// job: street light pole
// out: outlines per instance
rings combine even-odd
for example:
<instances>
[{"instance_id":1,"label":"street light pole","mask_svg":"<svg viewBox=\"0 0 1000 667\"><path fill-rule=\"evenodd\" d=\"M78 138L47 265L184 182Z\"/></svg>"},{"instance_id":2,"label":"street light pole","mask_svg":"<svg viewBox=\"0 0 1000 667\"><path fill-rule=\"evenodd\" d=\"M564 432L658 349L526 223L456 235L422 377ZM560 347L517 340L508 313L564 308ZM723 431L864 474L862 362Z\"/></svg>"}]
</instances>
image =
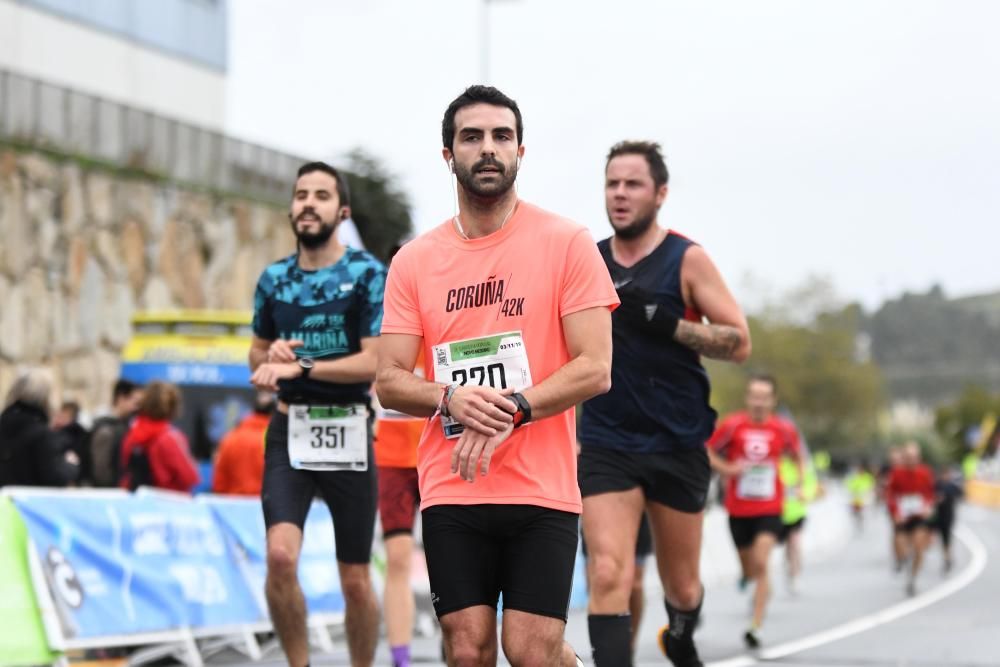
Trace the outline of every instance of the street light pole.
<instances>
[{"instance_id":1,"label":"street light pole","mask_svg":"<svg viewBox=\"0 0 1000 667\"><path fill-rule=\"evenodd\" d=\"M490 0L481 0L480 7L481 39L480 67L481 71L480 76L482 85L489 85L490 35L490 29L489 12Z\"/></svg>"}]
</instances>

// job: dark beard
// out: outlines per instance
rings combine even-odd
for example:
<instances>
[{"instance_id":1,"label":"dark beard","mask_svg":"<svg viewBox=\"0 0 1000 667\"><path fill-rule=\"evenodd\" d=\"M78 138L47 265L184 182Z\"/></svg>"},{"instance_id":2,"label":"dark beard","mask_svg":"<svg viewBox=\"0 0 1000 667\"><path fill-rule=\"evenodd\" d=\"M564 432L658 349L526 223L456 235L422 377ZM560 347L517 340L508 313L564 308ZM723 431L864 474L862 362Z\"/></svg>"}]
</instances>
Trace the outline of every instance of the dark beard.
<instances>
[{"instance_id":1,"label":"dark beard","mask_svg":"<svg viewBox=\"0 0 1000 667\"><path fill-rule=\"evenodd\" d=\"M293 222L293 232L301 246L310 250L314 250L323 246L329 241L337 227L337 223L326 223L321 221L319 232L299 232Z\"/></svg>"},{"instance_id":2,"label":"dark beard","mask_svg":"<svg viewBox=\"0 0 1000 667\"><path fill-rule=\"evenodd\" d=\"M653 223L656 217L655 212L643 217L639 217L631 223L621 228L617 228L612 224L615 236L622 240L632 240L639 237L649 229Z\"/></svg>"},{"instance_id":3,"label":"dark beard","mask_svg":"<svg viewBox=\"0 0 1000 667\"><path fill-rule=\"evenodd\" d=\"M468 170L456 162L455 167L456 178L465 191L476 198L484 200L497 200L501 198L512 188L517 176L517 166L507 168L495 160L484 159L477 162ZM475 182L476 171L486 166L492 166L498 169L499 181L492 184L484 185Z\"/></svg>"}]
</instances>

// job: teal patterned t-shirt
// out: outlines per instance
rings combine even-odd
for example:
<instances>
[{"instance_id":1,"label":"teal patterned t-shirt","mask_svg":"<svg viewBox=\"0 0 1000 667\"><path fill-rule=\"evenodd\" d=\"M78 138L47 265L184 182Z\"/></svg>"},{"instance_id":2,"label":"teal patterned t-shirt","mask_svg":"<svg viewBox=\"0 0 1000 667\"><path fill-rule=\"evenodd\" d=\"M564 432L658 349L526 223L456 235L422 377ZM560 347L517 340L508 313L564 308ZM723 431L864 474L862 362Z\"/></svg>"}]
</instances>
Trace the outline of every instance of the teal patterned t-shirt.
<instances>
[{"instance_id":1,"label":"teal patterned t-shirt","mask_svg":"<svg viewBox=\"0 0 1000 667\"><path fill-rule=\"evenodd\" d=\"M268 266L259 279L255 295L253 330L256 337L271 341L278 339L301 340L305 344L296 350L298 356L319 359L334 359L359 352L361 338L378 336L380 332L386 271L385 266L367 252L347 248L342 258L333 265L314 271L303 270L298 265L298 255L294 254ZM279 382L279 399L288 402L331 403L367 402L370 384L336 384L310 378Z\"/></svg>"}]
</instances>

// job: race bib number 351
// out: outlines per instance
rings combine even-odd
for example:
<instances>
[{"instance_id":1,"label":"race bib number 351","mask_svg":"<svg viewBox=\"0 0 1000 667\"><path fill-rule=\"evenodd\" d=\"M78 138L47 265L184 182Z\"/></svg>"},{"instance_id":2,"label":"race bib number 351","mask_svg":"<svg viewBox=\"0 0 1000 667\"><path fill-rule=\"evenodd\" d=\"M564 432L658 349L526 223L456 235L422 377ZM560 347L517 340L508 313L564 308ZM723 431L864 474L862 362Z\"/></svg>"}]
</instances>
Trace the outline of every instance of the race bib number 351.
<instances>
[{"instance_id":1,"label":"race bib number 351","mask_svg":"<svg viewBox=\"0 0 1000 667\"><path fill-rule=\"evenodd\" d=\"M488 386L500 390L509 388L518 393L533 385L525 346L521 331L504 333L491 336L444 343L433 347L435 379L439 383L450 384ZM442 427L447 438L457 438L465 428L455 419L442 417Z\"/></svg>"},{"instance_id":2,"label":"race bib number 351","mask_svg":"<svg viewBox=\"0 0 1000 667\"><path fill-rule=\"evenodd\" d=\"M368 418L367 409L362 403L343 406L326 406L292 405L289 410L288 452L291 466L297 469L324 471L350 470L363 472L368 466Z\"/></svg>"}]
</instances>

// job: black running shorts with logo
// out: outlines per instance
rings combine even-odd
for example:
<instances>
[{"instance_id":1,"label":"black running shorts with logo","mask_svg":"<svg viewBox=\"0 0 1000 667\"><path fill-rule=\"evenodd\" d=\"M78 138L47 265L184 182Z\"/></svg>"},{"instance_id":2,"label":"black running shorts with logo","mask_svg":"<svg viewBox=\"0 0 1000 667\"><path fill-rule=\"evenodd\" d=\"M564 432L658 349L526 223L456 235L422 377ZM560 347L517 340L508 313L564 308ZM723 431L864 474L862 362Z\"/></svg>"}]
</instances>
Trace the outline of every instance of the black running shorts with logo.
<instances>
[{"instance_id":1,"label":"black running shorts with logo","mask_svg":"<svg viewBox=\"0 0 1000 667\"><path fill-rule=\"evenodd\" d=\"M777 540L781 538L784 528L780 515L764 515L760 516L740 517L729 516L729 526L734 543L739 550L751 546L759 534L766 533L771 533Z\"/></svg>"},{"instance_id":2,"label":"black running shorts with logo","mask_svg":"<svg viewBox=\"0 0 1000 667\"><path fill-rule=\"evenodd\" d=\"M679 448L667 453L635 453L617 449L589 446L583 446L578 461L578 480L583 498L603 493L625 491L638 487L642 488L646 499L685 513L696 513L702 511L706 504L711 472L705 447Z\"/></svg>"},{"instance_id":3,"label":"black running shorts with logo","mask_svg":"<svg viewBox=\"0 0 1000 667\"><path fill-rule=\"evenodd\" d=\"M328 471L321 472L295 469L291 467L287 450L288 416L276 411L272 416L265 436L265 466L261 495L266 528L286 521L302 529L312 501L318 493L327 504L333 520L337 560L344 563L369 563L371 554L377 505L377 479L372 442L372 429L369 423L368 467L366 471Z\"/></svg>"},{"instance_id":4,"label":"black running shorts with logo","mask_svg":"<svg viewBox=\"0 0 1000 667\"><path fill-rule=\"evenodd\" d=\"M417 469L408 467L378 466L379 487L378 496L379 514L384 538L402 534L411 535L420 501Z\"/></svg>"},{"instance_id":5,"label":"black running shorts with logo","mask_svg":"<svg viewBox=\"0 0 1000 667\"><path fill-rule=\"evenodd\" d=\"M435 505L422 511L423 540L429 575L432 601L438 617L473 606L485 605L495 609L502 591L504 608L563 620L567 618L577 547L579 514L528 505L480 504L476 505Z\"/></svg>"}]
</instances>

